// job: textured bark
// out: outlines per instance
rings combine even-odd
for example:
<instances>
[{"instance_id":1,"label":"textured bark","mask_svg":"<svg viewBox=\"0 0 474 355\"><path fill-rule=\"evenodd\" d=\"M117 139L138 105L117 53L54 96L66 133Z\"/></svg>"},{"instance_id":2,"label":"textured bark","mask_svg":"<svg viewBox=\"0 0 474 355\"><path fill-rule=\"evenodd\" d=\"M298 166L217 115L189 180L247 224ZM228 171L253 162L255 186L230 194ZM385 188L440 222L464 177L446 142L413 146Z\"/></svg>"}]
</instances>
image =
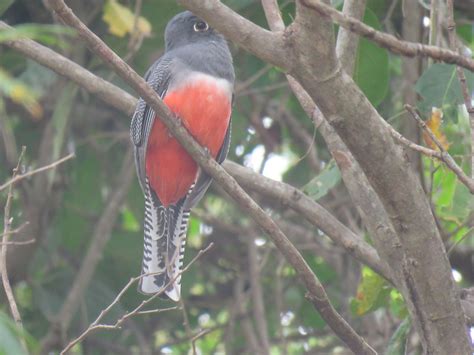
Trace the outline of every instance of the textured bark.
<instances>
[{"instance_id":1,"label":"textured bark","mask_svg":"<svg viewBox=\"0 0 474 355\"><path fill-rule=\"evenodd\" d=\"M468 353L470 349L461 307L457 298L449 264L442 241L429 205L419 181L411 169L401 148L395 144L377 112L350 77L342 71L335 60L332 25L326 17L315 11L311 10L300 1L297 5L297 18L292 27L292 37L295 44L295 61L306 64L299 67L292 73L308 92L354 156L374 188L388 213L400 241L405 257L401 265L391 265L396 274L403 274L405 283L404 296L412 302L415 307L410 309L419 333L422 338L426 352L435 354L458 353ZM314 33L318 33L319 41L314 41ZM307 58L315 58L309 64Z\"/></svg>"},{"instance_id":2,"label":"textured bark","mask_svg":"<svg viewBox=\"0 0 474 355\"><path fill-rule=\"evenodd\" d=\"M354 68L359 39L356 34L344 28L340 28L338 33L336 45L336 53L344 69L348 74L352 75ZM363 19L366 6L366 0L344 0L343 13L351 17L359 20Z\"/></svg>"},{"instance_id":3,"label":"textured bark","mask_svg":"<svg viewBox=\"0 0 474 355\"><path fill-rule=\"evenodd\" d=\"M422 9L417 1L408 1L403 5L405 6L404 17L402 25L402 33L403 39L413 42L420 42L422 33ZM403 77L402 90L404 103L411 105L416 105L417 98L417 94L414 88L416 82L420 76L421 62L419 57L410 58L403 57L402 67L403 71L402 79ZM401 131L403 135L411 141L417 143L419 142L419 130L415 121L409 117L408 113L402 116L403 120L401 126ZM420 154L415 151L411 150L408 153L409 160L417 174L421 174L422 170Z\"/></svg>"}]
</instances>

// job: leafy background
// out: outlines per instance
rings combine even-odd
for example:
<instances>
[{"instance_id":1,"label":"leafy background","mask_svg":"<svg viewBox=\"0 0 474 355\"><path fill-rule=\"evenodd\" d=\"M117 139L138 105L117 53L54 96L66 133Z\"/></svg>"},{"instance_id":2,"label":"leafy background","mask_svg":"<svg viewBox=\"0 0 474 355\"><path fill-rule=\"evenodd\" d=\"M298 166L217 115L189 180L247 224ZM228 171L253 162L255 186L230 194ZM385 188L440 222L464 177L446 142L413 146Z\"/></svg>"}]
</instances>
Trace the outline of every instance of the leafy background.
<instances>
[{"instance_id":1,"label":"leafy background","mask_svg":"<svg viewBox=\"0 0 474 355\"><path fill-rule=\"evenodd\" d=\"M19 333L11 319L6 302L2 302L0 310L0 354L22 354L20 339L25 338L30 351L36 352L67 295L91 241L95 228L120 177L121 166L129 146L128 135L129 118L43 67L3 46L0 50L0 165L0 182L8 179L22 144L27 147L23 170L41 166L40 153L48 148L48 163L74 151L77 157L54 172L47 173L48 187L41 225L34 237L41 241L31 258L23 261L23 272L12 273L15 293L25 325L25 334ZM183 325L183 311L135 317L119 330L97 332L72 350L77 354L132 353L156 353L183 354L191 352L190 335L209 330L195 342L201 354L250 352L244 328L249 324L254 330L255 322L249 288L248 245L255 241L259 258L268 332L273 354L336 353L341 345L304 298L304 290L271 244L235 206L217 186L213 186L192 216L188 236L186 262L212 241L216 246L183 276L183 298L189 321L189 329ZM340 175L321 138L291 93L281 72L231 45L238 79L233 117L232 142L229 159L264 172L302 189L312 198L320 202L344 223L370 241L341 181ZM400 293L370 269L356 264L318 230L284 206L260 199L274 217L280 221L324 285L337 308L371 343L388 354L403 354L411 325ZM93 31L142 74L163 52L163 31L168 20L181 10L172 0L143 1L141 16L135 25L133 1L108 0L93 2L69 1L74 9ZM66 334L66 339L76 336L109 304L130 278L137 275L141 266L143 199L138 183L134 180L114 222L111 237L81 301L80 308ZM451 171L424 157L420 172L446 240L457 279L463 287L474 283L473 268L464 260L473 254L472 221L473 199ZM422 74L414 86L419 95L418 106L425 119L431 118L433 106L442 110L443 119L433 123L448 143L450 152L469 174L469 126L454 66L422 61ZM0 31L0 42L26 36L52 47L98 75L133 93L130 89L65 28L57 24L40 2L4 0L0 2L0 16L16 29ZM357 52L354 78L371 102L392 125L402 130L407 124L400 92L404 76L401 59L363 39ZM396 8L388 26L384 17L392 1L370 0L364 21L377 29L398 31L403 21L400 7ZM267 26L259 1L252 0L230 0L224 2L259 25ZM132 288L108 315L105 321L112 322L144 299ZM27 205L38 200L28 198L27 190L20 187L15 190L13 214L15 226L25 220ZM456 30L466 46L474 50L473 27L461 20ZM293 17L294 4L280 0L284 19L288 24ZM243 296L240 309L236 311L235 292ZM474 90L474 75L466 71L469 87ZM310 146L300 139L299 131L314 141ZM164 307L172 304L159 299L153 306ZM472 13L457 14L464 21Z\"/></svg>"}]
</instances>

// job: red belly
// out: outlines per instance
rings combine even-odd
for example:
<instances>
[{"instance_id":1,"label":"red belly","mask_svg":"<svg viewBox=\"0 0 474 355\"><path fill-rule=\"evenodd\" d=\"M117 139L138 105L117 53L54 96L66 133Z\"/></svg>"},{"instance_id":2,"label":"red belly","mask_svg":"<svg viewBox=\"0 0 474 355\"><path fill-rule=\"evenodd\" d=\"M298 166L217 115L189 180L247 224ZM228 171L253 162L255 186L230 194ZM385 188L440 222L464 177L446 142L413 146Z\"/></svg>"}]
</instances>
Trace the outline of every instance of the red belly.
<instances>
[{"instance_id":1,"label":"red belly","mask_svg":"<svg viewBox=\"0 0 474 355\"><path fill-rule=\"evenodd\" d=\"M222 145L229 124L231 109L230 101L227 93L217 85L207 80L202 80L168 93L164 100L172 112L176 114L194 137L203 147L207 147L215 159ZM185 196L197 176L198 166L176 139L172 137L163 123L156 116L148 141L146 157L146 174L150 184L164 206L175 203L180 199Z\"/></svg>"}]
</instances>

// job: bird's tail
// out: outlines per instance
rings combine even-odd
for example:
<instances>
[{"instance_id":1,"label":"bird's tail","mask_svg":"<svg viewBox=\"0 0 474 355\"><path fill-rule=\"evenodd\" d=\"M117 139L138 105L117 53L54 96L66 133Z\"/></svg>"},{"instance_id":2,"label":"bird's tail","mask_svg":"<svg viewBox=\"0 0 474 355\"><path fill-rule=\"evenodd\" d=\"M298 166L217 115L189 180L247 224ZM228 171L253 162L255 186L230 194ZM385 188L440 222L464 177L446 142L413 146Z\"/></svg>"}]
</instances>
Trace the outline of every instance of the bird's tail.
<instances>
[{"instance_id":1,"label":"bird's tail","mask_svg":"<svg viewBox=\"0 0 474 355\"><path fill-rule=\"evenodd\" d=\"M147 181L145 197L144 240L144 251L142 267L142 275L147 275L140 278L139 291L145 294L154 294L158 292L164 292L172 300L177 302L180 298L181 282L181 273L183 262L186 234L189 215L189 210L184 209L184 198L174 205L166 207L162 206L157 196L150 188Z\"/></svg>"}]
</instances>

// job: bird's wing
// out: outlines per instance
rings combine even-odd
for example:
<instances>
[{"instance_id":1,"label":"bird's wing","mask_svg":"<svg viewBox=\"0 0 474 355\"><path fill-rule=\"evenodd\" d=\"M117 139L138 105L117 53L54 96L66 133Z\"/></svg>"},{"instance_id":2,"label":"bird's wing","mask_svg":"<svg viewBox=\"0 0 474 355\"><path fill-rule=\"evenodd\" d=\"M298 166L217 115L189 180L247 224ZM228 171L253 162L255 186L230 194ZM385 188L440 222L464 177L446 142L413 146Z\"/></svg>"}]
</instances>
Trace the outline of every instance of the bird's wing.
<instances>
[{"instance_id":1,"label":"bird's wing","mask_svg":"<svg viewBox=\"0 0 474 355\"><path fill-rule=\"evenodd\" d=\"M155 117L155 113L153 109L147 105L141 97L138 102L131 122L130 133L131 139L134 145L135 163L140 185L144 194L146 193L146 178L145 165L146 151L148 139ZM166 57L160 57L150 68L146 73L144 78L147 82L158 94L162 99L166 94L171 76L171 68L172 58Z\"/></svg>"},{"instance_id":2,"label":"bird's wing","mask_svg":"<svg viewBox=\"0 0 474 355\"><path fill-rule=\"evenodd\" d=\"M209 187L212 182L212 177L205 172L200 170L199 176L193 188L188 195L184 203L184 207L188 210L195 206L200 200L203 196ZM231 134L231 120L230 120L223 143L216 157L216 161L220 164L226 159L230 146Z\"/></svg>"}]
</instances>

